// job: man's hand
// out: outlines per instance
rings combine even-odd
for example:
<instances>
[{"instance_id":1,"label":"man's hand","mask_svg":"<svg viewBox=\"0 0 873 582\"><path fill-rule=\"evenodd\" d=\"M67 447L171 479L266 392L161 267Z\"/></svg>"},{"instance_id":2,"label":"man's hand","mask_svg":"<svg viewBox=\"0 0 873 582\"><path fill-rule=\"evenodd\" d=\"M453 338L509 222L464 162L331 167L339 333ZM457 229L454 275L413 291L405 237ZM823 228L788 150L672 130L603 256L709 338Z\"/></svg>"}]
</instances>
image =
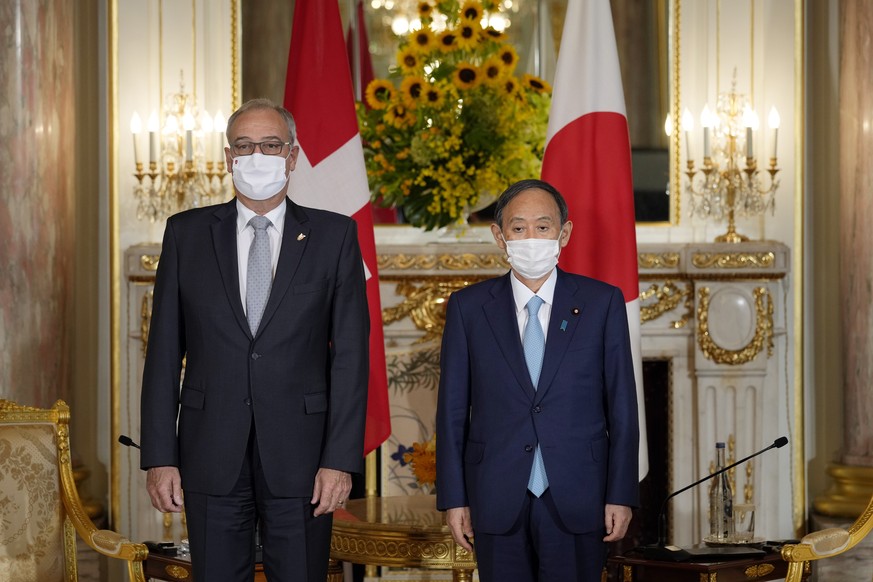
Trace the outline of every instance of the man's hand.
<instances>
[{"instance_id":1,"label":"man's hand","mask_svg":"<svg viewBox=\"0 0 873 582\"><path fill-rule=\"evenodd\" d=\"M632 511L630 507L620 505L606 504L605 509L605 524L607 536L603 538L603 542L611 542L620 540L626 535L632 516Z\"/></svg>"},{"instance_id":2,"label":"man's hand","mask_svg":"<svg viewBox=\"0 0 873 582\"><path fill-rule=\"evenodd\" d=\"M317 505L314 511L314 517L333 512L339 507L344 505L351 491L352 483L350 474L342 471L325 468L320 468L316 474L311 504Z\"/></svg>"},{"instance_id":3,"label":"man's hand","mask_svg":"<svg viewBox=\"0 0 873 582\"><path fill-rule=\"evenodd\" d=\"M474 539L474 535L471 523L470 511L469 507L449 508L446 513L446 522L449 527L455 542L470 552L474 551L471 543Z\"/></svg>"},{"instance_id":4,"label":"man's hand","mask_svg":"<svg viewBox=\"0 0 873 582\"><path fill-rule=\"evenodd\" d=\"M178 467L172 466L151 467L147 471L147 490L153 506L161 512L181 513L183 509L183 500L180 473Z\"/></svg>"}]
</instances>

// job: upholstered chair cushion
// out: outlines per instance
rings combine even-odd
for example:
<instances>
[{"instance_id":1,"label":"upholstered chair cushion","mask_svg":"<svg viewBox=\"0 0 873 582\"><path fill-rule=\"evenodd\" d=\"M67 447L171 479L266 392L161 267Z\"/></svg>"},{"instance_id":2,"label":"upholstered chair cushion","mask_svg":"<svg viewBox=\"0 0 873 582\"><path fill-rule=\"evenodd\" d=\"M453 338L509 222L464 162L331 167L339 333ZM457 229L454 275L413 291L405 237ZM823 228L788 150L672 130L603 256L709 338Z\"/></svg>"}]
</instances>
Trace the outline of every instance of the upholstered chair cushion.
<instances>
[{"instance_id":1,"label":"upholstered chair cushion","mask_svg":"<svg viewBox=\"0 0 873 582\"><path fill-rule=\"evenodd\" d=\"M0 579L21 582L62 582L65 578L64 528L57 459L56 434L53 423L37 424L30 423L26 425L0 424Z\"/></svg>"}]
</instances>

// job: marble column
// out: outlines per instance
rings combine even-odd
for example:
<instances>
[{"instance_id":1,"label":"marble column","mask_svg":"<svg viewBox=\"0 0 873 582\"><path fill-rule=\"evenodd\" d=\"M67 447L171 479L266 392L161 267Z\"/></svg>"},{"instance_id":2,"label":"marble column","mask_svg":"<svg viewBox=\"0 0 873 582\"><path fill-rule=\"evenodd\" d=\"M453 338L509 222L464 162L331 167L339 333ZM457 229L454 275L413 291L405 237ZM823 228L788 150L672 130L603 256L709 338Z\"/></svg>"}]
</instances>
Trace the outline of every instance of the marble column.
<instances>
[{"instance_id":1,"label":"marble column","mask_svg":"<svg viewBox=\"0 0 873 582\"><path fill-rule=\"evenodd\" d=\"M74 23L75 3L65 0L8 0L0 3L0 120L0 294L0 397L31 405L48 406L58 398L68 398L70 375L70 347L68 326L72 320L72 288L74 245L74 188L76 167L73 163L75 130Z\"/></svg>"}]
</instances>

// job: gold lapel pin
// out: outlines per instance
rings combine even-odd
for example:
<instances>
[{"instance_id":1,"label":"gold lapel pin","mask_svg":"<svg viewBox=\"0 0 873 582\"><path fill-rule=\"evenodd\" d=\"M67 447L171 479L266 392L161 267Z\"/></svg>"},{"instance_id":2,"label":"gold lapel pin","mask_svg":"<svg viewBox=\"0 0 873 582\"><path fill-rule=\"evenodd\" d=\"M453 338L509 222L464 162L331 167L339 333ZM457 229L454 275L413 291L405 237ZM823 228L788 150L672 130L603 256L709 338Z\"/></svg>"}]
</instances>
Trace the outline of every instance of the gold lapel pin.
<instances>
[{"instance_id":1,"label":"gold lapel pin","mask_svg":"<svg viewBox=\"0 0 873 582\"><path fill-rule=\"evenodd\" d=\"M301 241L306 238L306 235L302 233L299 233L297 237L297 241Z\"/></svg>"}]
</instances>

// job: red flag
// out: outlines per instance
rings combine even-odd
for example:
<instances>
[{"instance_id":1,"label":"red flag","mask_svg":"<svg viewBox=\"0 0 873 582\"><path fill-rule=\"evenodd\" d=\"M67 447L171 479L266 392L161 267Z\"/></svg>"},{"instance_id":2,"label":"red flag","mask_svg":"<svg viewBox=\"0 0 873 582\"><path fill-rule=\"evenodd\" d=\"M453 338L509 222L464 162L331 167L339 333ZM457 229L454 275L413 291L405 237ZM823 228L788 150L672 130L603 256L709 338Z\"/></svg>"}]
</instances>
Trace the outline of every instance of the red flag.
<instances>
[{"instance_id":1,"label":"red flag","mask_svg":"<svg viewBox=\"0 0 873 582\"><path fill-rule=\"evenodd\" d=\"M367 278L367 289L370 317L370 368L365 441L365 455L376 448L390 436L390 418L375 243L369 191L360 136L355 111L351 75L345 49L341 22L337 1L297 0L295 6L285 93L285 106L296 118L300 151L295 170L291 175L292 186L289 190L296 202L304 206L325 209L351 216L355 220Z\"/></svg>"},{"instance_id":2,"label":"red flag","mask_svg":"<svg viewBox=\"0 0 873 582\"><path fill-rule=\"evenodd\" d=\"M622 289L626 301L634 362L640 422L640 480L648 473L647 442L643 394L638 273L630 146L623 91L609 0L569 0L557 65L542 173L542 178L557 188L567 200L574 229L570 242L561 252L560 261L564 269L608 282Z\"/></svg>"}]
</instances>

